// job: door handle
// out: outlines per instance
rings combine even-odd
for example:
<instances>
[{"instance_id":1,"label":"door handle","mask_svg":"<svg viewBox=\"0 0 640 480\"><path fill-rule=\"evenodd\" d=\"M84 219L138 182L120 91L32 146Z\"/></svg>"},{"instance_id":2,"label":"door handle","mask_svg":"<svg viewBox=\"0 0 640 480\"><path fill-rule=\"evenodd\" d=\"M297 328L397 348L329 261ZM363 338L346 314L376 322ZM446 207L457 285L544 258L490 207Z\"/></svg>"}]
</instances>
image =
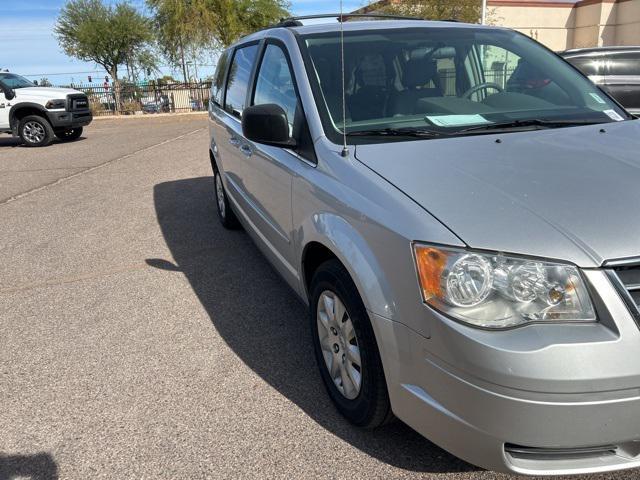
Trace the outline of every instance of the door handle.
<instances>
[{"instance_id":1,"label":"door handle","mask_svg":"<svg viewBox=\"0 0 640 480\"><path fill-rule=\"evenodd\" d=\"M240 148L241 152L247 157L251 157L253 152L250 146L246 144L243 144Z\"/></svg>"},{"instance_id":2,"label":"door handle","mask_svg":"<svg viewBox=\"0 0 640 480\"><path fill-rule=\"evenodd\" d=\"M236 137L232 137L228 140L231 145L237 147L240 145L240 139Z\"/></svg>"}]
</instances>

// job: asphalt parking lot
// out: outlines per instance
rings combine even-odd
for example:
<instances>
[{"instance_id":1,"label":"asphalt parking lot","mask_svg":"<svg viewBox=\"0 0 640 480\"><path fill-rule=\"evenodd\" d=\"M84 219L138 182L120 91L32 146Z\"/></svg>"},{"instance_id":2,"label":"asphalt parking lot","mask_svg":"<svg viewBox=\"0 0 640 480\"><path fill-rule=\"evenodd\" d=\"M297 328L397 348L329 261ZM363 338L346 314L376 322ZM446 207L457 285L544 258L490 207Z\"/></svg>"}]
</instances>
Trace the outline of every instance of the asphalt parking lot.
<instances>
[{"instance_id":1,"label":"asphalt parking lot","mask_svg":"<svg viewBox=\"0 0 640 480\"><path fill-rule=\"evenodd\" d=\"M399 422L373 432L356 430L339 417L323 390L310 346L306 312L244 233L223 231L216 219L207 149L208 139L205 115L94 121L80 141L41 149L26 149L8 136L0 136L0 480L19 478L49 479L214 478L488 479L509 477L479 470L444 452ZM590 479L638 478L640 471L598 475Z\"/></svg>"}]
</instances>

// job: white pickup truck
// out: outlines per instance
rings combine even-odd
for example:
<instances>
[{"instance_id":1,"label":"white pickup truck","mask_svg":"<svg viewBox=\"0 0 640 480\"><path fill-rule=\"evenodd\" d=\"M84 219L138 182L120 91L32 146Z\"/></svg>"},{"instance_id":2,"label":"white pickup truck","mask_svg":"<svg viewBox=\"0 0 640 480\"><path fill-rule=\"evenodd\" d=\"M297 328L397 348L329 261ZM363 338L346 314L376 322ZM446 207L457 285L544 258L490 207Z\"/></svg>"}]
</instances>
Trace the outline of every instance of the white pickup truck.
<instances>
[{"instance_id":1,"label":"white pickup truck","mask_svg":"<svg viewBox=\"0 0 640 480\"><path fill-rule=\"evenodd\" d=\"M70 141L78 139L81 135L84 127L92 121L92 115L87 96L80 91L64 88L39 87L25 78L12 73L0 72L0 133L8 133L21 138L25 146L36 147L49 145L55 136L62 141Z\"/></svg>"}]
</instances>

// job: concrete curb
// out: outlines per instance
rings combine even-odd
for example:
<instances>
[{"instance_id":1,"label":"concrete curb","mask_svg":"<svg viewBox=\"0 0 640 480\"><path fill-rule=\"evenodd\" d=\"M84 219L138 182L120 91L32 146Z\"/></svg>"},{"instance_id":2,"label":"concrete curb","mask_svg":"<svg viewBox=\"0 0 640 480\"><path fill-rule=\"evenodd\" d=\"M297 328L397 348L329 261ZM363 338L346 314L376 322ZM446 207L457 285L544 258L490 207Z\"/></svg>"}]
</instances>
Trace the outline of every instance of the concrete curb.
<instances>
[{"instance_id":1,"label":"concrete curb","mask_svg":"<svg viewBox=\"0 0 640 480\"><path fill-rule=\"evenodd\" d=\"M201 112L190 112L168 113L147 114L125 115L108 115L94 116L93 119L94 121L101 120L128 120L160 118L172 117L181 116L191 116L206 115L209 112L203 111Z\"/></svg>"}]
</instances>

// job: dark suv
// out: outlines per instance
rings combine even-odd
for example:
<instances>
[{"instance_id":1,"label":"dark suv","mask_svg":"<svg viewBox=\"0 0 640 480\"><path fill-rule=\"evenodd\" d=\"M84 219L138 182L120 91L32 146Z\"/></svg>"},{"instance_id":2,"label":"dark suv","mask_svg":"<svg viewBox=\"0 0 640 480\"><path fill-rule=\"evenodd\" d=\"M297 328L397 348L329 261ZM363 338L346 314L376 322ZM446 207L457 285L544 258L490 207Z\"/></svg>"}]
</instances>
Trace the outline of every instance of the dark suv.
<instances>
[{"instance_id":1,"label":"dark suv","mask_svg":"<svg viewBox=\"0 0 640 480\"><path fill-rule=\"evenodd\" d=\"M636 115L640 115L640 46L636 47L606 47L570 50L560 53L564 58L579 69L595 83L611 94L619 102L632 113Z\"/></svg>"}]
</instances>

